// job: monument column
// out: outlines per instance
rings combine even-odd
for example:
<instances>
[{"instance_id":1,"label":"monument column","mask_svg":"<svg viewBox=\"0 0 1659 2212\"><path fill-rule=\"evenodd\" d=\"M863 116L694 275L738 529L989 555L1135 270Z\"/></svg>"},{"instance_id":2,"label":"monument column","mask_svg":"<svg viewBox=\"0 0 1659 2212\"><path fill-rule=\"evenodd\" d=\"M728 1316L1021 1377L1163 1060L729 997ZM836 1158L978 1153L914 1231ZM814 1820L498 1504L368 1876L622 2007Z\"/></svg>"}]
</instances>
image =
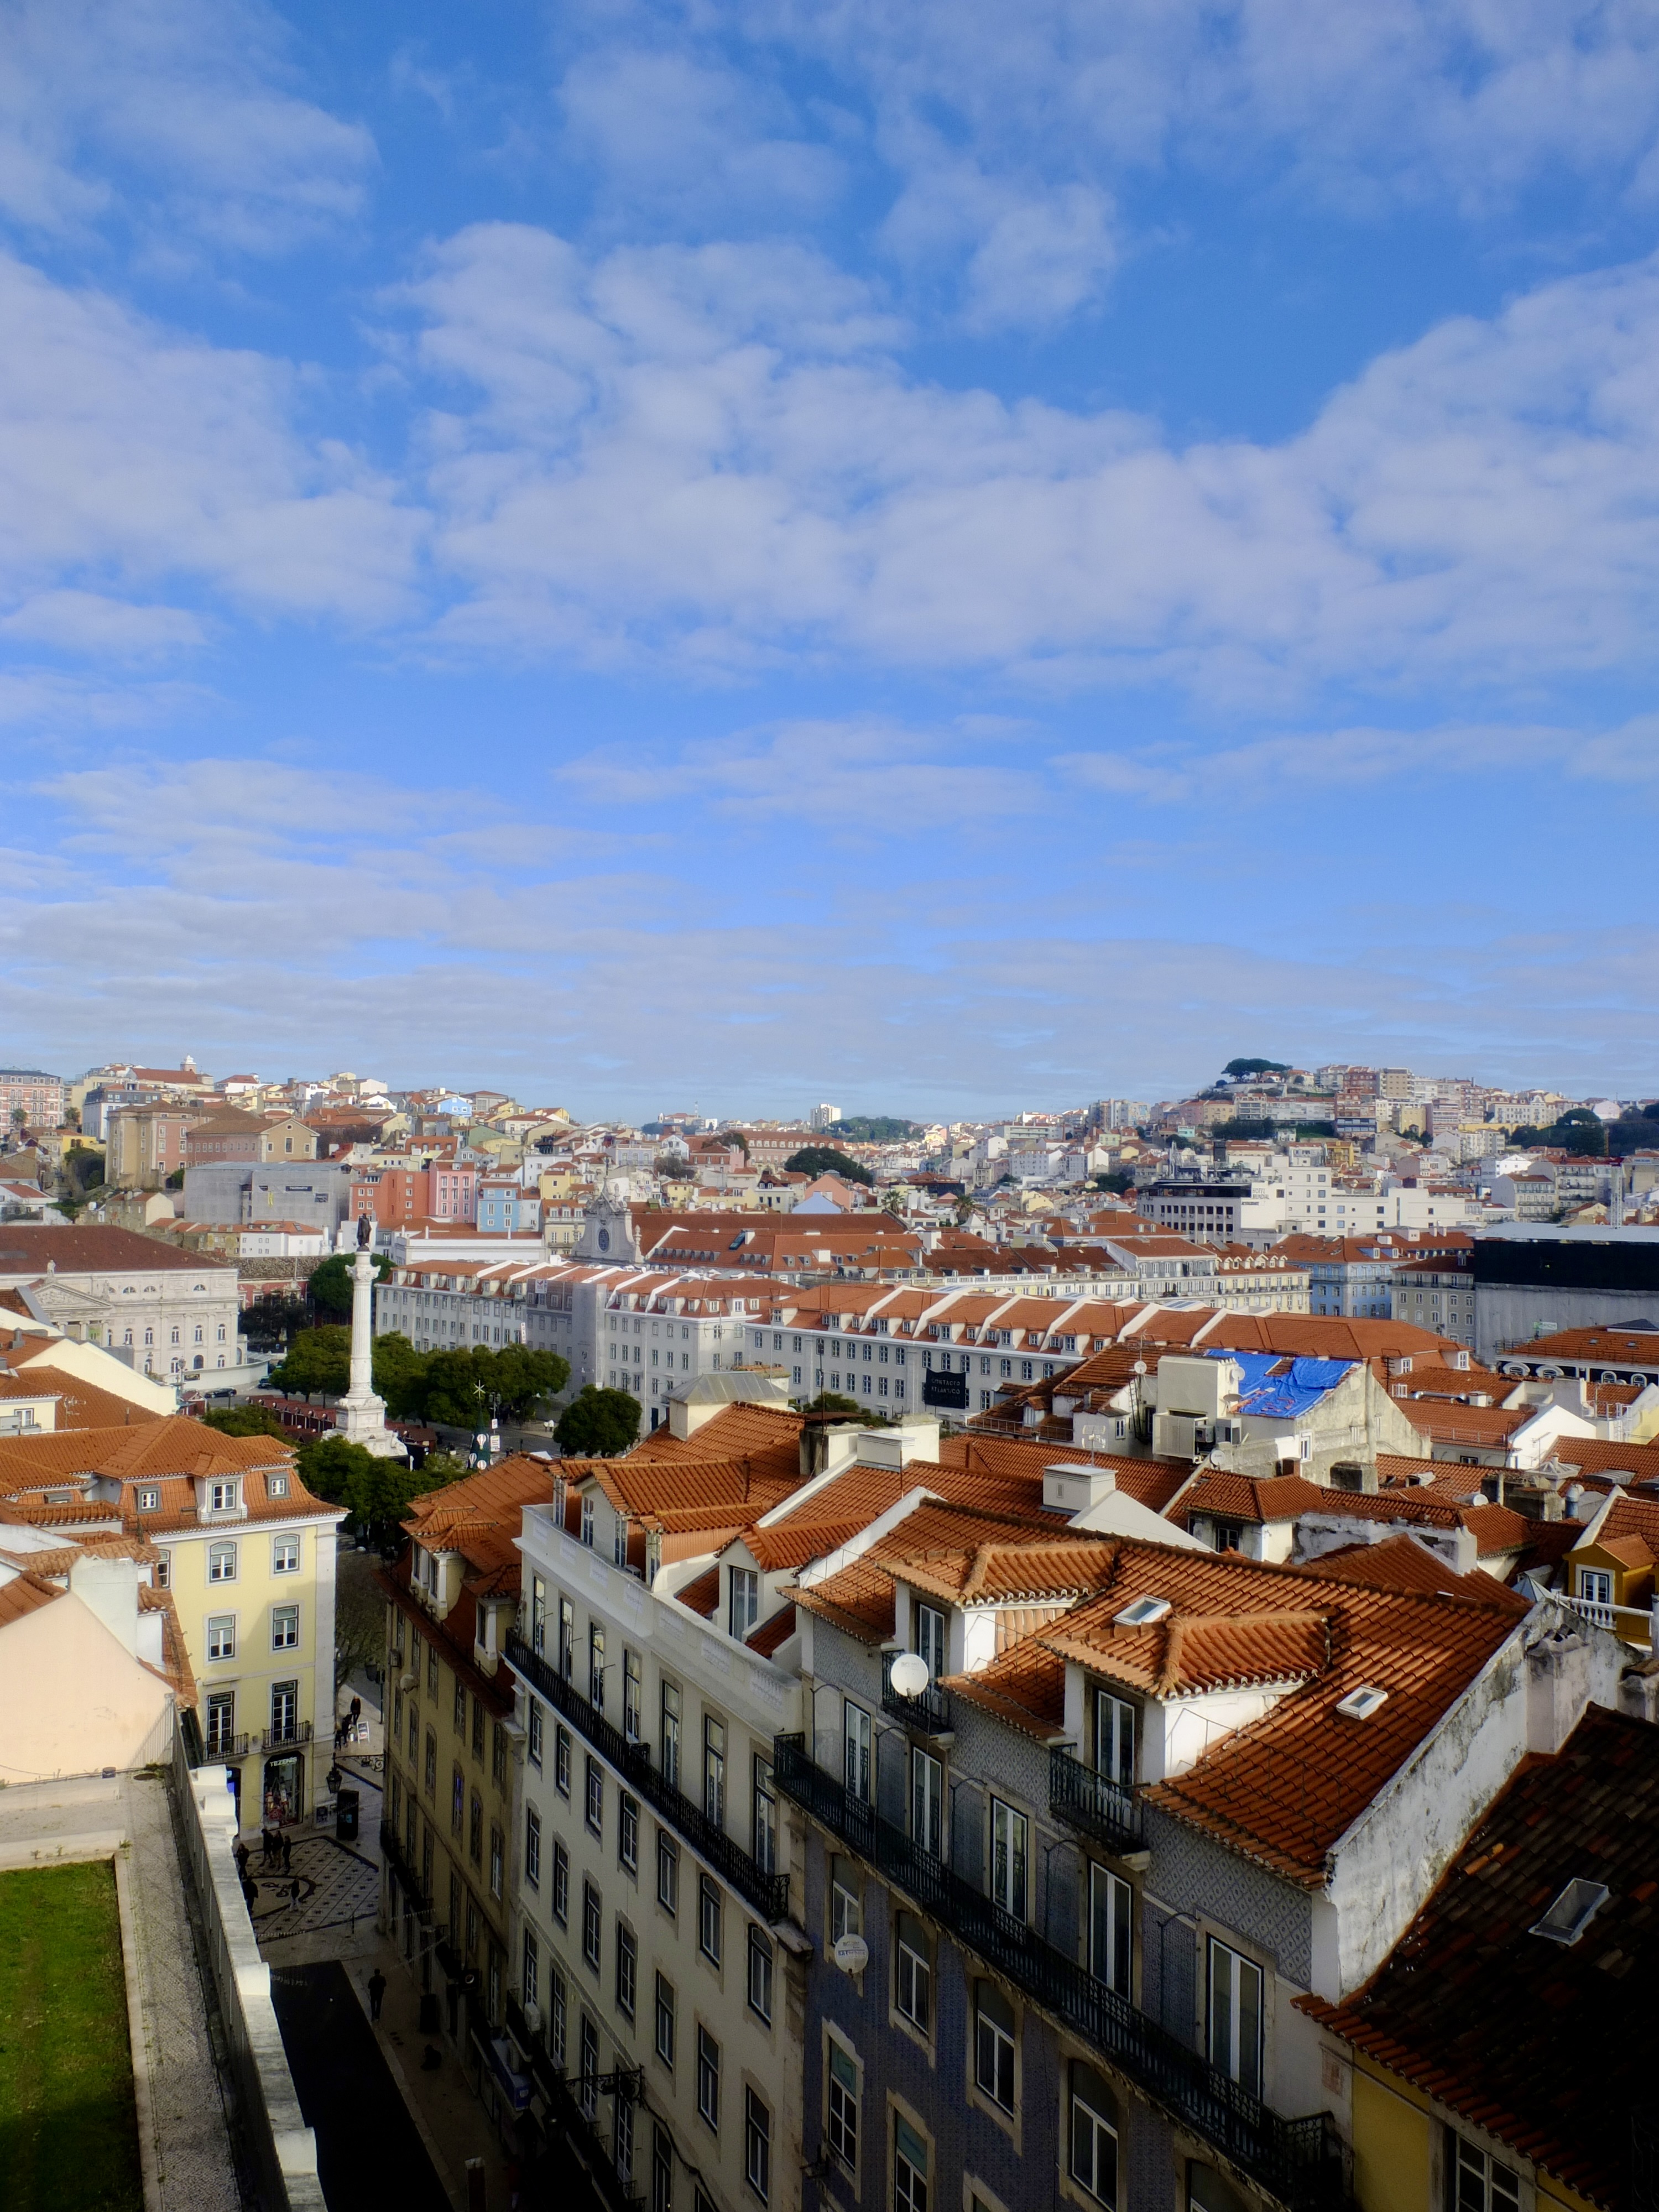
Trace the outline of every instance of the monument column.
<instances>
[{"instance_id":1,"label":"monument column","mask_svg":"<svg viewBox=\"0 0 1659 2212\"><path fill-rule=\"evenodd\" d=\"M357 1249L352 1266L353 1291L349 1389L336 1408L336 1430L378 1456L407 1457L406 1446L386 1427L386 1407L373 1388L373 1333L372 1308L374 1273L372 1249L374 1230L371 1217L366 1213L359 1217Z\"/></svg>"}]
</instances>

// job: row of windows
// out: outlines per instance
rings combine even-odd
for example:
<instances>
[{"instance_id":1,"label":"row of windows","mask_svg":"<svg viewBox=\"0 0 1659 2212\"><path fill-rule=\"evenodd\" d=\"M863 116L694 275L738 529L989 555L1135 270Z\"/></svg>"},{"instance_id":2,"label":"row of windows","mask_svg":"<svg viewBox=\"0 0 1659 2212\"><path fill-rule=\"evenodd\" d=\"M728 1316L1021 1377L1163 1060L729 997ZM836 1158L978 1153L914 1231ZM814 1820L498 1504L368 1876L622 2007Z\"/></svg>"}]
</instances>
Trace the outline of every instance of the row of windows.
<instances>
[{"instance_id":1,"label":"row of windows","mask_svg":"<svg viewBox=\"0 0 1659 2212\"><path fill-rule=\"evenodd\" d=\"M224 1583L240 1579L240 1547L236 1540L222 1540L209 1544L207 1556L207 1579L210 1583ZM277 1576L298 1572L301 1562L301 1539L296 1535L270 1539L270 1572Z\"/></svg>"},{"instance_id":2,"label":"row of windows","mask_svg":"<svg viewBox=\"0 0 1659 2212\"><path fill-rule=\"evenodd\" d=\"M156 1340L154 1327L143 1328L141 1341L143 1346L153 1346ZM171 1345L179 1346L183 1341L180 1327L171 1328L169 1339ZM123 1341L125 1346L131 1347L135 1341L135 1333L132 1328L124 1329ZM193 1342L199 1345L205 1341L204 1328L198 1323L193 1329ZM222 1323L216 1327L216 1341L222 1344L227 1341L227 1327Z\"/></svg>"},{"instance_id":3,"label":"row of windows","mask_svg":"<svg viewBox=\"0 0 1659 2212\"><path fill-rule=\"evenodd\" d=\"M210 1691L206 1698L204 1736L206 1753L210 1759L229 1754L236 1732L236 1693L234 1690ZM274 1738L279 1741L293 1739L299 1723L299 1685L297 1680L276 1681L270 1686L269 1725Z\"/></svg>"},{"instance_id":4,"label":"row of windows","mask_svg":"<svg viewBox=\"0 0 1659 2212\"><path fill-rule=\"evenodd\" d=\"M239 1617L233 1613L209 1616L206 1621L206 1656L210 1662L229 1661L238 1656ZM294 1604L273 1607L270 1610L270 1649L275 1651L296 1650L300 1644L300 1606Z\"/></svg>"},{"instance_id":5,"label":"row of windows","mask_svg":"<svg viewBox=\"0 0 1659 2212\"><path fill-rule=\"evenodd\" d=\"M499 1788L507 1787L509 1764L508 1739L505 1725L498 1720L487 1724L483 1703L474 1694L470 1700L471 1722L470 1736L472 1756L481 1765L485 1756L488 1735L492 1778ZM408 1667L420 1679L423 1656L426 1694L435 1702L439 1698L440 1660L438 1643L410 1625ZM452 1731L465 1742L469 1735L469 1693L458 1673L453 1680ZM393 1694L392 1733L394 1741L401 1737L404 1723L404 1697L400 1686ZM411 1692L408 1712L410 1756L414 1764L418 1740L418 1711ZM394 1626L394 1636L404 1625L400 1622Z\"/></svg>"}]
</instances>

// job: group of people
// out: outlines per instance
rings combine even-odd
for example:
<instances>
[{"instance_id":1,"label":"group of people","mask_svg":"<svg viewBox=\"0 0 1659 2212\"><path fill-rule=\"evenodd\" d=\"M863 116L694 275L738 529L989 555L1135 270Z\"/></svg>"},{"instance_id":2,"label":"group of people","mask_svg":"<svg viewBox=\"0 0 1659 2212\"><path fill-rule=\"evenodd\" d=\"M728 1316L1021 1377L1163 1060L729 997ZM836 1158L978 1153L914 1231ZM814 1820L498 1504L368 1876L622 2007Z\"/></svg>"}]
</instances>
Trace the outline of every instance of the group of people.
<instances>
[{"instance_id":1,"label":"group of people","mask_svg":"<svg viewBox=\"0 0 1659 2212\"><path fill-rule=\"evenodd\" d=\"M301 1892L301 1877L292 1875L292 1839L283 1827L266 1826L261 1829L261 1865L265 1869L276 1868L289 1884L289 1903L295 1907L299 1904ZM252 1856L248 1846L240 1837L234 1844L234 1856L245 1900L252 1911L258 1899L258 1887L248 1871Z\"/></svg>"}]
</instances>

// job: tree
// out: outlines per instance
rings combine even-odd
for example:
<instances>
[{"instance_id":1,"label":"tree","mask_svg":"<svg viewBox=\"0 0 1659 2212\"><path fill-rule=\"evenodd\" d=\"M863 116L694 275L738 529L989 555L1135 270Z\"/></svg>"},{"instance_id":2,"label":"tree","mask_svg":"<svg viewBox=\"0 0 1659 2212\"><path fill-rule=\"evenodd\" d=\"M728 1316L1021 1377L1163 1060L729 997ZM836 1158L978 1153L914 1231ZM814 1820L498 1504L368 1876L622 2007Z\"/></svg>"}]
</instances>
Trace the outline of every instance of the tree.
<instances>
[{"instance_id":1,"label":"tree","mask_svg":"<svg viewBox=\"0 0 1659 2212\"><path fill-rule=\"evenodd\" d=\"M365 1448L335 1432L301 1445L297 1456L297 1468L302 1481L313 1494L334 1504L348 1504L351 1483L366 1469L380 1464Z\"/></svg>"},{"instance_id":2,"label":"tree","mask_svg":"<svg viewBox=\"0 0 1659 2212\"><path fill-rule=\"evenodd\" d=\"M921 1133L921 1126L898 1116L845 1116L834 1126L837 1133L854 1141L884 1142L898 1142Z\"/></svg>"},{"instance_id":3,"label":"tree","mask_svg":"<svg viewBox=\"0 0 1659 2212\"><path fill-rule=\"evenodd\" d=\"M374 1579L372 1559L366 1553L353 1549L341 1552L337 1559L335 1607L335 1666L337 1691L352 1675L369 1665L383 1663L386 1641L386 1602Z\"/></svg>"},{"instance_id":4,"label":"tree","mask_svg":"<svg viewBox=\"0 0 1659 2212\"><path fill-rule=\"evenodd\" d=\"M207 1410L198 1417L205 1425L232 1437L268 1436L285 1438L288 1433L278 1419L265 1407L253 1403Z\"/></svg>"},{"instance_id":5,"label":"tree","mask_svg":"<svg viewBox=\"0 0 1659 2212\"><path fill-rule=\"evenodd\" d=\"M637 1439L641 1410L639 1401L627 1392L588 1384L561 1414L555 1433L562 1451L578 1456L611 1456L624 1451Z\"/></svg>"},{"instance_id":6,"label":"tree","mask_svg":"<svg viewBox=\"0 0 1659 2212\"><path fill-rule=\"evenodd\" d=\"M418 1353L409 1339L400 1332L390 1332L374 1338L373 1347L373 1380L375 1391L384 1401L389 1413L397 1418L420 1418L424 1411L428 1356Z\"/></svg>"},{"instance_id":7,"label":"tree","mask_svg":"<svg viewBox=\"0 0 1659 2212\"><path fill-rule=\"evenodd\" d=\"M447 1425L474 1429L494 1415L521 1421L532 1418L563 1389L569 1380L568 1363L557 1355L515 1344L496 1349L483 1346L441 1350L427 1356L422 1382L421 1407L427 1419Z\"/></svg>"},{"instance_id":8,"label":"tree","mask_svg":"<svg viewBox=\"0 0 1659 2212\"><path fill-rule=\"evenodd\" d=\"M273 1387L308 1396L313 1391L337 1396L343 1395L349 1384L350 1331L346 1327L326 1325L297 1331L283 1360L271 1370L269 1380Z\"/></svg>"},{"instance_id":9,"label":"tree","mask_svg":"<svg viewBox=\"0 0 1659 2212\"><path fill-rule=\"evenodd\" d=\"M873 1187L874 1176L866 1166L832 1146L815 1146L800 1148L785 1162L786 1172L807 1174L813 1176L832 1172L841 1176L844 1180L867 1187Z\"/></svg>"},{"instance_id":10,"label":"tree","mask_svg":"<svg viewBox=\"0 0 1659 2212\"><path fill-rule=\"evenodd\" d=\"M1227 1062L1222 1073L1224 1077L1236 1081L1258 1075L1291 1073L1288 1064L1279 1063L1262 1058L1236 1058Z\"/></svg>"},{"instance_id":11,"label":"tree","mask_svg":"<svg viewBox=\"0 0 1659 2212\"><path fill-rule=\"evenodd\" d=\"M251 1350L264 1352L283 1351L307 1323L310 1310L302 1298L273 1293L259 1297L243 1310L243 1328Z\"/></svg>"},{"instance_id":12,"label":"tree","mask_svg":"<svg viewBox=\"0 0 1659 2212\"><path fill-rule=\"evenodd\" d=\"M489 1355L492 1364L485 1380L499 1413L514 1420L522 1422L538 1416L568 1385L569 1363L557 1354L519 1345L507 1345Z\"/></svg>"},{"instance_id":13,"label":"tree","mask_svg":"<svg viewBox=\"0 0 1659 2212\"><path fill-rule=\"evenodd\" d=\"M350 1316L353 1299L352 1258L343 1252L326 1258L310 1274L306 1291L314 1310L319 1315ZM374 1254L375 1280L384 1280L391 1273L390 1261L384 1254Z\"/></svg>"},{"instance_id":14,"label":"tree","mask_svg":"<svg viewBox=\"0 0 1659 2212\"><path fill-rule=\"evenodd\" d=\"M446 1477L441 1468L435 1474L429 1462L416 1469L400 1459L376 1457L358 1447L350 1447L360 1455L351 1468L345 1494L353 1527L375 1542L385 1542L409 1513L414 1500L445 1486Z\"/></svg>"},{"instance_id":15,"label":"tree","mask_svg":"<svg viewBox=\"0 0 1659 2212\"><path fill-rule=\"evenodd\" d=\"M1134 1175L1124 1170L1097 1175L1093 1179L1095 1187L1101 1191L1124 1194L1133 1190L1135 1184Z\"/></svg>"},{"instance_id":16,"label":"tree","mask_svg":"<svg viewBox=\"0 0 1659 2212\"><path fill-rule=\"evenodd\" d=\"M828 1390L822 1390L805 1403L804 1410L811 1413L860 1417L864 1410L854 1399Z\"/></svg>"}]
</instances>

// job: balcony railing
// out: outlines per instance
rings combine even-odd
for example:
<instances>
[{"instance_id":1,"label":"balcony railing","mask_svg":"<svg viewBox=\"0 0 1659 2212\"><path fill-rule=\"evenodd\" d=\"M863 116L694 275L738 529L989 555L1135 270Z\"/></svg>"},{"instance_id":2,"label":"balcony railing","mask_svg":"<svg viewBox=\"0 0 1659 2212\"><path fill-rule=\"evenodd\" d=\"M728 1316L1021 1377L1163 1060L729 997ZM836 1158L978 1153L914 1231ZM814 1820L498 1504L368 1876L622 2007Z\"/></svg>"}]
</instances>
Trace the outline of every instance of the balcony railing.
<instances>
[{"instance_id":1,"label":"balcony railing","mask_svg":"<svg viewBox=\"0 0 1659 2212\"><path fill-rule=\"evenodd\" d=\"M388 1820L381 1820L379 1832L382 1858L392 1869L405 1893L415 1900L423 1912L430 1912L432 1899L416 1875L412 1862L407 1857L398 1833Z\"/></svg>"},{"instance_id":2,"label":"balcony railing","mask_svg":"<svg viewBox=\"0 0 1659 2212\"><path fill-rule=\"evenodd\" d=\"M1328 2113L1287 2120L1030 1929L887 1821L810 1759L803 1735L780 1735L775 1745L775 1778L786 1794L1041 2006L1081 2035L1130 2079L1297 2212L1315 2212L1340 2204L1346 2188L1344 2151Z\"/></svg>"},{"instance_id":3,"label":"balcony railing","mask_svg":"<svg viewBox=\"0 0 1659 2212\"><path fill-rule=\"evenodd\" d=\"M562 2134L585 2166L605 2212L642 2212L644 2198L629 2194L629 2184L619 2175L597 2127L583 2110L572 2081L554 2066L544 2044L530 2028L517 1998L509 1991L505 2002L507 2030L526 2056L536 2086ZM640 2070L622 2070L585 2085L636 2102L640 2093Z\"/></svg>"},{"instance_id":4,"label":"balcony railing","mask_svg":"<svg viewBox=\"0 0 1659 2212\"><path fill-rule=\"evenodd\" d=\"M277 1724L263 1731L262 1747L265 1752L297 1747L311 1742L313 1727L310 1721L296 1721L283 1724Z\"/></svg>"},{"instance_id":5,"label":"balcony railing","mask_svg":"<svg viewBox=\"0 0 1659 2212\"><path fill-rule=\"evenodd\" d=\"M787 1874L768 1872L652 1765L647 1745L629 1741L515 1631L508 1635L506 1653L508 1662L603 1755L640 1796L651 1805L722 1878L770 1922L786 1917L788 1909Z\"/></svg>"},{"instance_id":6,"label":"balcony railing","mask_svg":"<svg viewBox=\"0 0 1659 2212\"><path fill-rule=\"evenodd\" d=\"M210 1729L204 1739L203 1757L209 1761L225 1761L240 1759L248 1755L252 1739L248 1733L235 1734Z\"/></svg>"},{"instance_id":7,"label":"balcony railing","mask_svg":"<svg viewBox=\"0 0 1659 2212\"><path fill-rule=\"evenodd\" d=\"M933 1738L951 1733L954 1726L949 1693L932 1685L916 1697L905 1697L894 1689L890 1676L884 1674L882 1709L914 1731Z\"/></svg>"},{"instance_id":8,"label":"balcony railing","mask_svg":"<svg viewBox=\"0 0 1659 2212\"><path fill-rule=\"evenodd\" d=\"M1143 1808L1138 1790L1091 1769L1063 1750L1054 1749L1050 1753L1049 1804L1054 1815L1071 1826L1090 1834L1114 1853L1142 1849L1144 1838Z\"/></svg>"}]
</instances>

